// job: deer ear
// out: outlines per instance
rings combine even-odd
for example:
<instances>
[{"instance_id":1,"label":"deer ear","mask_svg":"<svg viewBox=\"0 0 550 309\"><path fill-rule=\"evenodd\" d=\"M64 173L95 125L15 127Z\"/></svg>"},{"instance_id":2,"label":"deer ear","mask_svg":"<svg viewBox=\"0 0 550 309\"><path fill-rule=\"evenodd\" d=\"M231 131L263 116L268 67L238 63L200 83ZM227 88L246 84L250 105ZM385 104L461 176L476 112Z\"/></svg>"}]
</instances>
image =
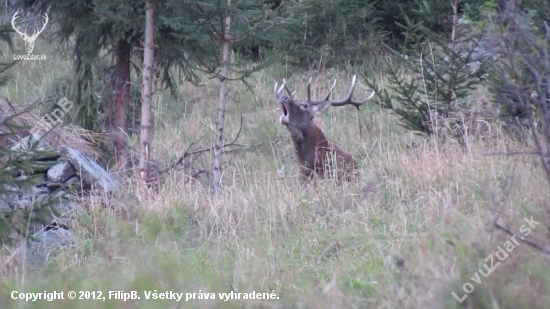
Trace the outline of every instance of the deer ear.
<instances>
[{"instance_id":1,"label":"deer ear","mask_svg":"<svg viewBox=\"0 0 550 309\"><path fill-rule=\"evenodd\" d=\"M314 114L320 114L325 112L331 105L331 101L327 100L314 105L311 107Z\"/></svg>"}]
</instances>

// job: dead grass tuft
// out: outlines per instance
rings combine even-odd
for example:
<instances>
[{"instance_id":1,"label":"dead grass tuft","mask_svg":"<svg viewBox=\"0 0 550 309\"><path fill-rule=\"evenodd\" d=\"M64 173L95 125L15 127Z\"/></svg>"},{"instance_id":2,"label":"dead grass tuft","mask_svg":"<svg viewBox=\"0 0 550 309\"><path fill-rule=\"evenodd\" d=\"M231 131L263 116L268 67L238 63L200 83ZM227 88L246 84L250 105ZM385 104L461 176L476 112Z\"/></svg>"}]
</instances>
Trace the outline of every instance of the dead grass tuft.
<instances>
[{"instance_id":1,"label":"dead grass tuft","mask_svg":"<svg viewBox=\"0 0 550 309\"><path fill-rule=\"evenodd\" d=\"M43 136L43 139L56 149L60 149L63 147L69 147L74 148L96 159L101 155L97 145L105 138L103 134L95 133L73 125L66 126L57 126ZM31 128L41 121L41 117L30 111L12 118L12 122L20 126ZM5 117L13 116L25 109L17 107L6 98L0 97L0 112ZM24 130L15 133L21 138L29 134L29 130Z\"/></svg>"}]
</instances>

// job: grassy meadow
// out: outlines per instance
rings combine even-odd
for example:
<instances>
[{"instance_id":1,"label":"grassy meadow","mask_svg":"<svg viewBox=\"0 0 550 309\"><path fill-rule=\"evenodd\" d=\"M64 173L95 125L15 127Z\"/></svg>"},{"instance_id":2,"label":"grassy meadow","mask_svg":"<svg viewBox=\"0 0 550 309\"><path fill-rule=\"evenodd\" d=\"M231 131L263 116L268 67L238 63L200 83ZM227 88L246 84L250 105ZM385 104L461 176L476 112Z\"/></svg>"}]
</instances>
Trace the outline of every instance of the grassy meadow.
<instances>
[{"instance_id":1,"label":"grassy meadow","mask_svg":"<svg viewBox=\"0 0 550 309\"><path fill-rule=\"evenodd\" d=\"M360 166L361 181L340 187L330 180L302 189L298 181L298 168L287 129L277 123L280 111L273 92L273 83L285 77L300 97L304 97L308 74L283 67L270 67L254 74L249 82L254 92L238 82L230 83L225 135L229 142L237 134L242 114L242 131L237 143L245 146L242 151L226 153L223 178L224 196L215 200L207 183L199 179L191 180L185 170L175 169L164 178L156 191L141 191L132 178L124 180L139 202L121 200L117 207L131 210L132 215L89 202L89 211L80 215L74 228L83 236L75 250L66 251L41 270L28 269L15 261L8 248L4 249L1 261L0 298L1 308L349 308L510 308L550 308L550 260L540 251L522 242L487 276L477 275L488 257L510 240L510 235L493 227L493 219L517 232L528 217L540 222L527 237L544 245L548 244L550 215L548 182L536 157L495 155L500 152L526 150L528 146L512 139L496 124L491 124L491 136L486 139L471 139L465 147L449 140L439 147L437 139L420 137L401 128L395 115L371 103L358 112L352 107L332 108L316 120L330 139L354 155ZM209 147L213 141L219 83L206 77L201 88L186 82L179 85L179 97L176 101L166 92L157 93L153 110L155 125L152 148L154 160L159 163L174 162L191 143L202 137L196 148ZM22 61L12 70L13 78L0 92L18 106L43 99L72 76L72 58L62 53L41 50L49 56L45 61ZM61 291L99 291L108 298L108 291L137 291L140 300L75 300L27 302L10 298L12 291L28 292ZM335 76L338 82L333 98L340 98L347 92L352 71L327 71L318 74L312 93L319 98ZM242 299L222 300L217 293L274 293L275 299ZM145 300L145 292L184 292L182 300ZM472 103L490 99L489 94L481 89L468 98ZM210 154L205 152L194 164L209 169ZM370 68L360 68L358 72L367 72L384 84L384 76ZM357 85L356 99L369 93L363 85ZM132 148L138 149L138 135L131 135ZM451 293L461 298L466 294L464 288L471 292L460 304ZM203 300L205 293L215 293L216 299ZM36 48L46 49L40 41Z\"/></svg>"}]
</instances>

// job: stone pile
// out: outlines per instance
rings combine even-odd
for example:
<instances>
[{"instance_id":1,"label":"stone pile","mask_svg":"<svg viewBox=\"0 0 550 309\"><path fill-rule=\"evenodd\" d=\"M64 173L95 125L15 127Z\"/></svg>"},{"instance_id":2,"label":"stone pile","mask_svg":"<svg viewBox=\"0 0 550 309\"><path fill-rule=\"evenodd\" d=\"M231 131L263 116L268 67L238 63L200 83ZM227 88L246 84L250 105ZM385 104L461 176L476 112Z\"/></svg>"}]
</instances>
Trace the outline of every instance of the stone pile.
<instances>
[{"instance_id":1,"label":"stone pile","mask_svg":"<svg viewBox=\"0 0 550 309\"><path fill-rule=\"evenodd\" d=\"M18 175L18 177L32 178L32 187L24 187L12 184L0 184L0 212L8 212L15 209L36 208L42 207L46 212L46 218L40 223L29 223L30 234L34 236L36 242L28 239L19 245L19 258L24 260L27 267L36 268L45 263L48 259L57 255L63 248L72 247L79 239L78 235L71 227L71 222L77 213L83 210L77 197L96 192L106 195L114 191L117 186L117 180L103 168L83 153L73 148L65 147L59 151L55 150L42 140L31 150L44 150L55 155L37 159L35 155L24 153L23 158L33 158L33 162L27 162L32 164L35 175ZM12 151L22 151L27 149L31 136L23 139L11 147Z\"/></svg>"}]
</instances>

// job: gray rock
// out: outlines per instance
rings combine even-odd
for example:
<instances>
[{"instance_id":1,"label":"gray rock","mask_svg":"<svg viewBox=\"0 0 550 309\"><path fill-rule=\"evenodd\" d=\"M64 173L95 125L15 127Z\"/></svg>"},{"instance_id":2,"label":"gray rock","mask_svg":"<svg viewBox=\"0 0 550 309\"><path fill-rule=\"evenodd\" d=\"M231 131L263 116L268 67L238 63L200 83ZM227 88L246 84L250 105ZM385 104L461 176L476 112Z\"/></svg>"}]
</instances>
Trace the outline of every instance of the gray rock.
<instances>
[{"instance_id":1,"label":"gray rock","mask_svg":"<svg viewBox=\"0 0 550 309\"><path fill-rule=\"evenodd\" d=\"M18 197L18 194L20 189L18 186L3 184L5 185L0 185L0 212L4 212L13 210L13 200Z\"/></svg>"},{"instance_id":2,"label":"gray rock","mask_svg":"<svg viewBox=\"0 0 550 309\"><path fill-rule=\"evenodd\" d=\"M67 191L63 190L58 190L52 193L50 198L52 199L56 199L61 200L70 196L70 195Z\"/></svg>"},{"instance_id":3,"label":"gray rock","mask_svg":"<svg viewBox=\"0 0 550 309\"><path fill-rule=\"evenodd\" d=\"M74 218L75 213L82 208L74 196L69 194L63 190L58 190L52 194L46 187L32 187L32 193L19 192L0 195L0 212L10 211L14 209L20 209L30 207L34 207L34 209L43 209L44 218L41 222L47 225L54 223L61 225L68 225L69 221ZM38 225L42 228L42 223Z\"/></svg>"},{"instance_id":4,"label":"gray rock","mask_svg":"<svg viewBox=\"0 0 550 309\"><path fill-rule=\"evenodd\" d=\"M70 221L85 209L74 194L74 190L82 185L111 193L126 189L118 184L122 183L115 176L109 174L106 170L80 151L68 147L61 150L66 161L59 162L59 153L54 150L50 152L52 148L37 135L31 135L12 146L12 151L23 152L23 157L28 156L28 163L37 168L30 169L32 174L14 173L20 180L26 180L25 185L12 185L0 184L0 213L15 209L31 207L40 208L46 220L30 225L29 230L38 241L30 239L15 245L19 250L17 258L31 269L39 269L46 263L74 246L79 239L78 235L74 232L64 228L73 226ZM30 149L31 143L36 143L33 149L41 150L40 155L44 153L45 157L37 157ZM53 229L47 229L53 226L58 227Z\"/></svg>"},{"instance_id":5,"label":"gray rock","mask_svg":"<svg viewBox=\"0 0 550 309\"><path fill-rule=\"evenodd\" d=\"M8 193L0 194L0 200L4 201L4 203L8 205L10 209L0 207L0 211L5 210L17 209L21 209L26 208L32 206L41 206L45 198L49 196L50 192L47 187L41 186L34 186L25 189L12 186Z\"/></svg>"},{"instance_id":6,"label":"gray rock","mask_svg":"<svg viewBox=\"0 0 550 309\"><path fill-rule=\"evenodd\" d=\"M33 186L32 189L32 194L36 196L47 195L51 193L51 192L47 186L43 185L38 185L40 186Z\"/></svg>"},{"instance_id":7,"label":"gray rock","mask_svg":"<svg viewBox=\"0 0 550 309\"><path fill-rule=\"evenodd\" d=\"M62 201L52 203L51 208L55 211L52 211L51 216L47 219L51 220L50 224L55 223L58 225L69 225L70 220L72 220L79 211L83 209L81 205L77 202L73 200L60 200ZM57 212L57 215L53 212Z\"/></svg>"},{"instance_id":8,"label":"gray rock","mask_svg":"<svg viewBox=\"0 0 550 309\"><path fill-rule=\"evenodd\" d=\"M10 196L13 198L7 202L14 208L19 209L23 209L29 207L33 205L33 201L32 196L24 194L15 194Z\"/></svg>"},{"instance_id":9,"label":"gray rock","mask_svg":"<svg viewBox=\"0 0 550 309\"><path fill-rule=\"evenodd\" d=\"M0 212L4 212L11 211L12 209L9 203L6 201L0 196Z\"/></svg>"},{"instance_id":10,"label":"gray rock","mask_svg":"<svg viewBox=\"0 0 550 309\"><path fill-rule=\"evenodd\" d=\"M41 151L54 150L47 142L43 140L39 134L31 134L19 140L15 145L13 145L10 149L15 152L20 152L29 153L29 156L23 156L23 158L30 157L30 152L32 148L37 151Z\"/></svg>"},{"instance_id":11,"label":"gray rock","mask_svg":"<svg viewBox=\"0 0 550 309\"><path fill-rule=\"evenodd\" d=\"M63 252L74 248L75 244L78 240L78 236L74 232L61 228L56 229L52 229L45 231L40 231L34 235L36 241L32 240L24 241L19 245L19 257L20 261L25 263L26 266L35 269L45 265L45 264L53 259Z\"/></svg>"},{"instance_id":12,"label":"gray rock","mask_svg":"<svg viewBox=\"0 0 550 309\"><path fill-rule=\"evenodd\" d=\"M77 175L74 175L74 176L65 181L64 184L66 186L70 186L75 185L79 186L81 182L80 179L81 178Z\"/></svg>"},{"instance_id":13,"label":"gray rock","mask_svg":"<svg viewBox=\"0 0 550 309\"><path fill-rule=\"evenodd\" d=\"M6 192L18 192L20 189L21 188L17 185L9 184L3 184L2 187L1 191Z\"/></svg>"},{"instance_id":14,"label":"gray rock","mask_svg":"<svg viewBox=\"0 0 550 309\"><path fill-rule=\"evenodd\" d=\"M65 182L74 175L75 175L76 171L72 164L66 161L62 161L49 168L47 172L47 181L54 183L63 183Z\"/></svg>"},{"instance_id":15,"label":"gray rock","mask_svg":"<svg viewBox=\"0 0 550 309\"><path fill-rule=\"evenodd\" d=\"M88 185L95 186L99 189L111 192L115 190L117 185L115 178L111 175L102 167L92 160L86 155L75 149L67 147L64 147L62 153L68 158L69 162L73 165L83 182Z\"/></svg>"}]
</instances>

